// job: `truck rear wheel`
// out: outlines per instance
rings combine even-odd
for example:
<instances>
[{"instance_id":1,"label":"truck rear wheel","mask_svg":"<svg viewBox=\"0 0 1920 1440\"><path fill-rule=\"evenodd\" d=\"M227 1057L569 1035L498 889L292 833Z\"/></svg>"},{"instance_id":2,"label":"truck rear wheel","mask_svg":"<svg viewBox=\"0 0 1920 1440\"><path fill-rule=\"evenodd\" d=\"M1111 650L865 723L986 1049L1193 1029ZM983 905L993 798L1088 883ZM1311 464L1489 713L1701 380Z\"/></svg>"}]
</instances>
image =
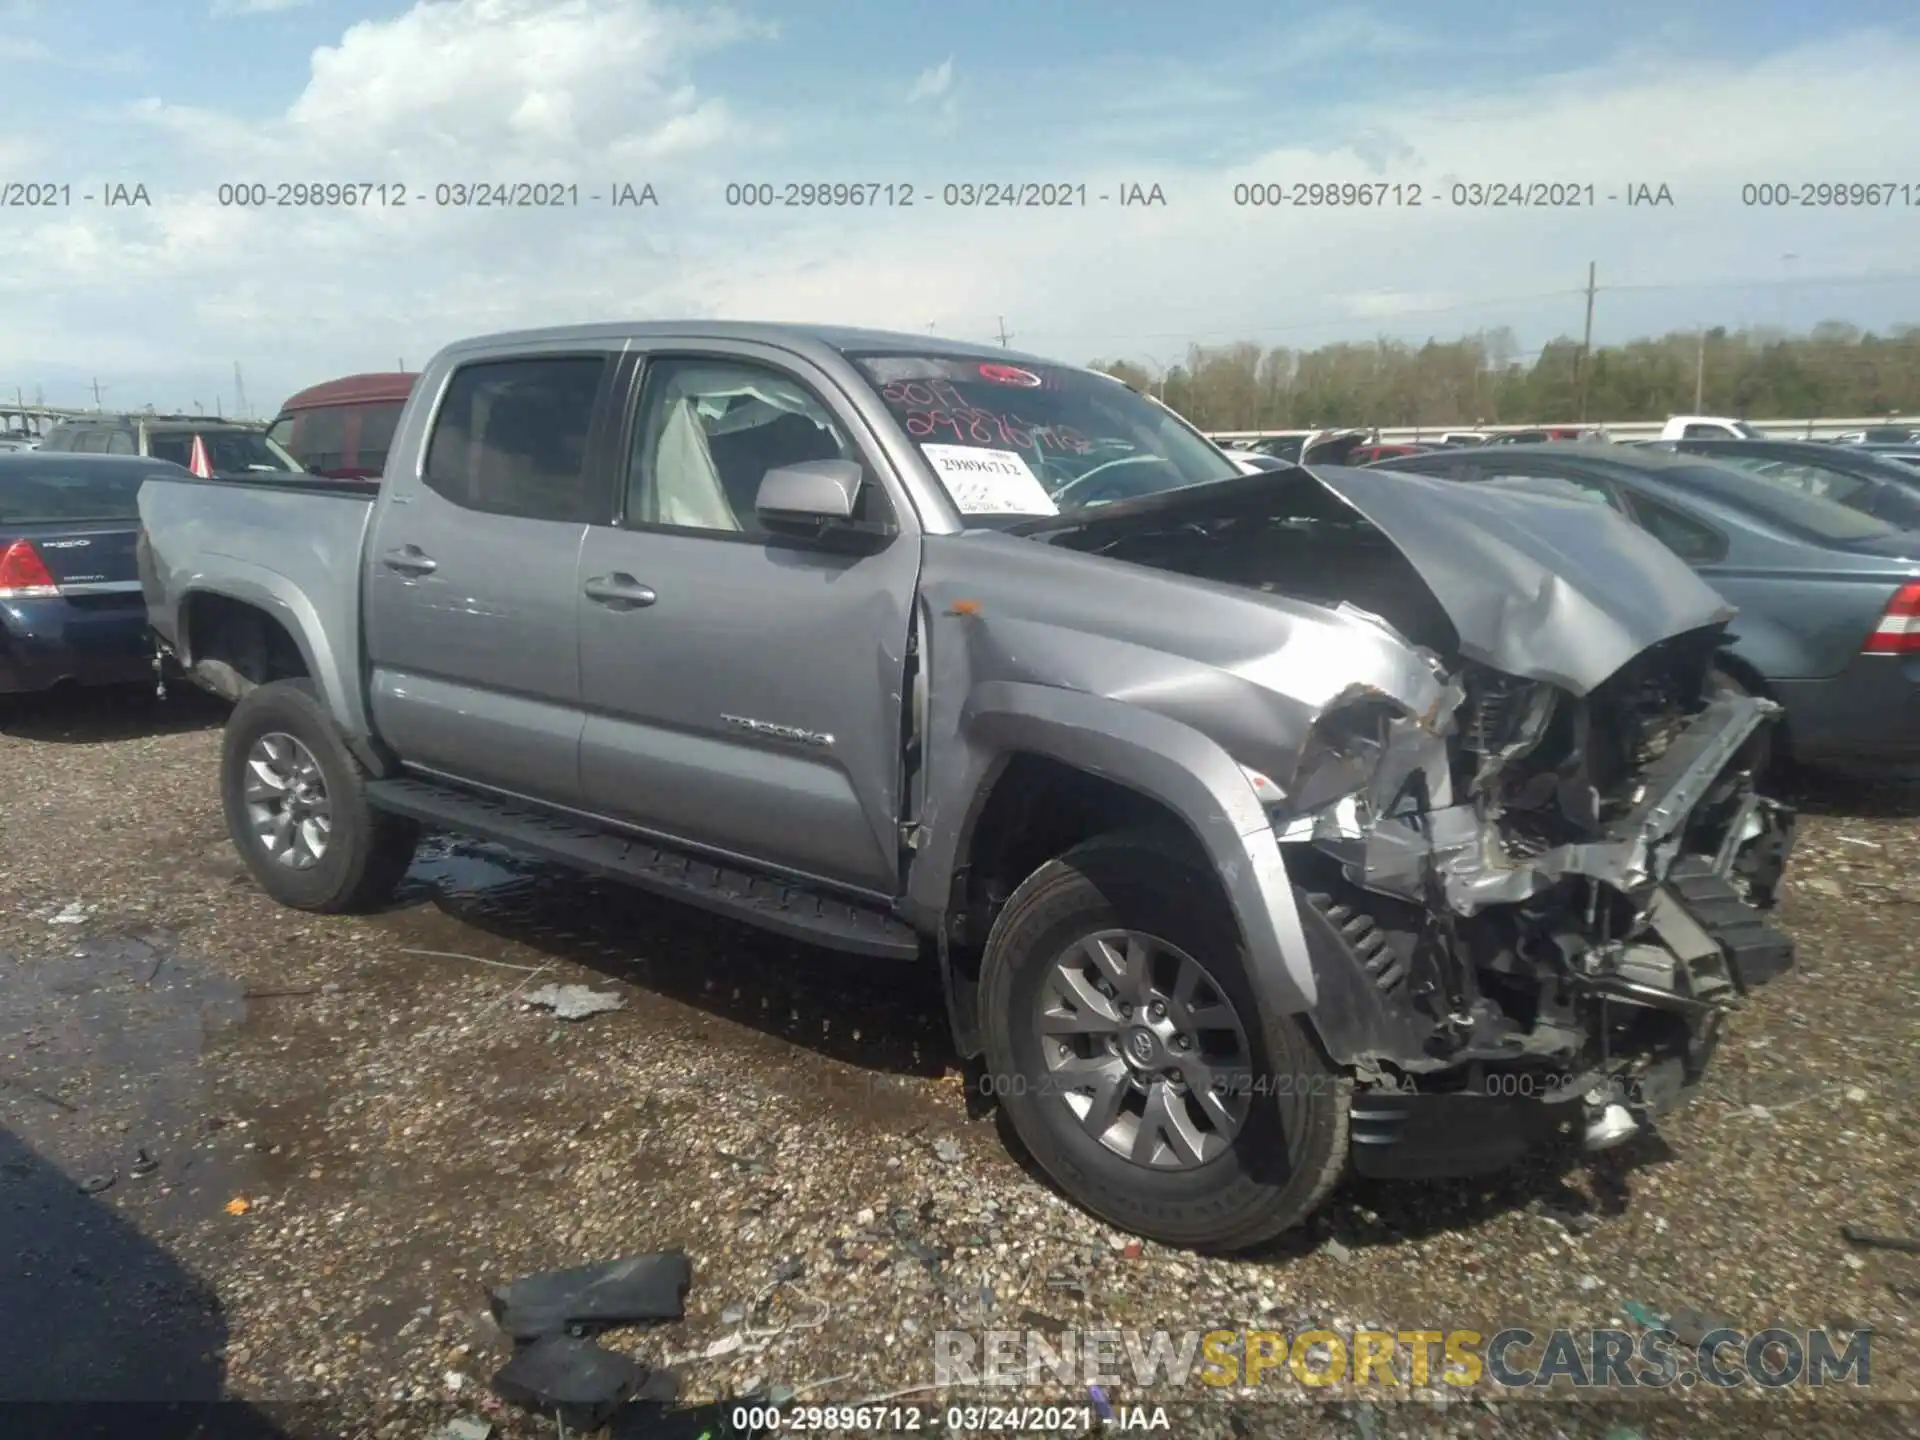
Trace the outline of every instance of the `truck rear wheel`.
<instances>
[{"instance_id":1,"label":"truck rear wheel","mask_svg":"<svg viewBox=\"0 0 1920 1440\"><path fill-rule=\"evenodd\" d=\"M275 681L251 690L236 704L224 730L221 769L222 798L231 839L260 886L279 903L300 910L339 913L369 909L389 899L409 867L419 835L414 823L373 809L364 797L367 773L341 740L333 720L308 679Z\"/></svg>"},{"instance_id":2,"label":"truck rear wheel","mask_svg":"<svg viewBox=\"0 0 1920 1440\"><path fill-rule=\"evenodd\" d=\"M1229 1252L1257 1246L1312 1215L1346 1172L1350 1082L1333 1068L1295 1016L1262 1016L1250 983L1238 931L1210 873L1180 852L1147 836L1109 836L1089 841L1037 870L1011 896L986 943L981 982L985 1045L992 1083L1017 1133L1042 1169L1078 1204L1114 1225L1149 1238L1202 1251Z\"/></svg>"}]
</instances>

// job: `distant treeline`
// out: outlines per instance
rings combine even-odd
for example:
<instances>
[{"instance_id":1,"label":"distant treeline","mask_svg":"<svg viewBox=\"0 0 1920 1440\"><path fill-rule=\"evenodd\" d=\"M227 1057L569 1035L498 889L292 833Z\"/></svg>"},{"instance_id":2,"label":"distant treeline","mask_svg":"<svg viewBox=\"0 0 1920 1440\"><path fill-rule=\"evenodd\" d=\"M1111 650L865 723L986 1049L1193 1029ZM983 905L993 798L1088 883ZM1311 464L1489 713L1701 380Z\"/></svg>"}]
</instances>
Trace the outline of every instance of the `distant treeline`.
<instances>
[{"instance_id":1,"label":"distant treeline","mask_svg":"<svg viewBox=\"0 0 1920 1440\"><path fill-rule=\"evenodd\" d=\"M1152 392L1204 430L1288 429L1315 426L1506 425L1574 421L1580 408L1580 343L1558 339L1525 364L1511 330L1497 328L1454 341L1342 343L1309 350L1267 349L1254 342L1190 349L1186 361L1159 375L1129 361L1095 361L1094 366ZM1584 414L1594 423L1653 420L1696 411L1710 413L1764 420L1823 416L1860 417L1920 412L1920 326L1904 325L1883 336L1831 320L1798 337L1774 331L1686 331L1594 349Z\"/></svg>"}]
</instances>

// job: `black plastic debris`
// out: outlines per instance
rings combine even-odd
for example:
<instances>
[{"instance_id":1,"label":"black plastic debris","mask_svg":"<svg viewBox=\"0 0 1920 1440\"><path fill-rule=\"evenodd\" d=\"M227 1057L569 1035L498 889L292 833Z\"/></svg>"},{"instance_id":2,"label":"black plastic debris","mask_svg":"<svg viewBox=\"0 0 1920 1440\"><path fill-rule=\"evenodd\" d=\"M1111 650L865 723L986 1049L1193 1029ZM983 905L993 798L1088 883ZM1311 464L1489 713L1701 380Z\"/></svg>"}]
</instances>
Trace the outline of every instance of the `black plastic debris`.
<instances>
[{"instance_id":1,"label":"black plastic debris","mask_svg":"<svg viewBox=\"0 0 1920 1440\"><path fill-rule=\"evenodd\" d=\"M1880 1235L1867 1232L1851 1225L1841 1225L1842 1237L1855 1246L1913 1254L1920 1254L1920 1238L1903 1236Z\"/></svg>"},{"instance_id":2,"label":"black plastic debris","mask_svg":"<svg viewBox=\"0 0 1920 1440\"><path fill-rule=\"evenodd\" d=\"M756 1408L742 1400L722 1400L697 1406L677 1407L639 1403L627 1406L614 1417L610 1430L611 1440L747 1440L770 1432L734 1424L736 1418L745 1420Z\"/></svg>"},{"instance_id":3,"label":"black plastic debris","mask_svg":"<svg viewBox=\"0 0 1920 1440\"><path fill-rule=\"evenodd\" d=\"M566 1332L587 1333L620 1325L676 1320L684 1316L685 1297L692 1281L690 1260L683 1252L673 1252L627 1258L592 1266L545 1272L521 1278L489 1294L493 1316L504 1333L519 1342Z\"/></svg>"},{"instance_id":4,"label":"black plastic debris","mask_svg":"<svg viewBox=\"0 0 1920 1440\"><path fill-rule=\"evenodd\" d=\"M518 1347L510 1361L491 1379L494 1392L509 1403L541 1413L557 1412L570 1428L589 1431L599 1428L644 1390L664 1388L669 1399L678 1391L669 1371L664 1382L634 1359L606 1350L590 1340L555 1334Z\"/></svg>"}]
</instances>

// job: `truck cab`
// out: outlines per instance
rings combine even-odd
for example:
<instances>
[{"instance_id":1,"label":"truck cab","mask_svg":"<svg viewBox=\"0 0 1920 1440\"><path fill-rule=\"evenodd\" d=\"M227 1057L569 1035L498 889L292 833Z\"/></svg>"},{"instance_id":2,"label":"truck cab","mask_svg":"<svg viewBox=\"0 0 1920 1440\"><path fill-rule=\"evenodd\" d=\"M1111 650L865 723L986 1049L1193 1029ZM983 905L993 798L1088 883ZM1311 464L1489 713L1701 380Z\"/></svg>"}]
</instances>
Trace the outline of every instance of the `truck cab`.
<instances>
[{"instance_id":1,"label":"truck cab","mask_svg":"<svg viewBox=\"0 0 1920 1440\"><path fill-rule=\"evenodd\" d=\"M1767 438L1766 434L1743 419L1701 415L1677 415L1668 417L1657 439L1664 441L1691 439L1742 439L1755 440Z\"/></svg>"}]
</instances>

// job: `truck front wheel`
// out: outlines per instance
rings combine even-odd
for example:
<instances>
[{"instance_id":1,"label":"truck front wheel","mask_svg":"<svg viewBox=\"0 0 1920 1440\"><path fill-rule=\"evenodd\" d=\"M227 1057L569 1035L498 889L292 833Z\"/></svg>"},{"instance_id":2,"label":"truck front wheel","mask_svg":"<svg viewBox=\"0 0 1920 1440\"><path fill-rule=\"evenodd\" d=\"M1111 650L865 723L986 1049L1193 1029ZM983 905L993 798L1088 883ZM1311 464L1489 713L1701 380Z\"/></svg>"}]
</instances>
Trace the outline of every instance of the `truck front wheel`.
<instances>
[{"instance_id":1,"label":"truck front wheel","mask_svg":"<svg viewBox=\"0 0 1920 1440\"><path fill-rule=\"evenodd\" d=\"M1021 1142L1069 1197L1104 1220L1144 1237L1201 1251L1236 1252L1264 1242L1313 1214L1345 1173L1350 1082L1330 1065L1295 1016L1263 1016L1249 982L1240 937L1212 875L1181 852L1146 836L1109 836L1089 841L1037 870L1011 896L989 935L980 982L990 1080Z\"/></svg>"},{"instance_id":2,"label":"truck front wheel","mask_svg":"<svg viewBox=\"0 0 1920 1440\"><path fill-rule=\"evenodd\" d=\"M412 823L371 808L364 797L367 773L341 740L333 720L308 679L276 681L250 690L234 707L224 730L221 769L223 806L232 840L262 889L284 906L316 912L343 913L375 907L390 898L412 861L419 831Z\"/></svg>"}]
</instances>

